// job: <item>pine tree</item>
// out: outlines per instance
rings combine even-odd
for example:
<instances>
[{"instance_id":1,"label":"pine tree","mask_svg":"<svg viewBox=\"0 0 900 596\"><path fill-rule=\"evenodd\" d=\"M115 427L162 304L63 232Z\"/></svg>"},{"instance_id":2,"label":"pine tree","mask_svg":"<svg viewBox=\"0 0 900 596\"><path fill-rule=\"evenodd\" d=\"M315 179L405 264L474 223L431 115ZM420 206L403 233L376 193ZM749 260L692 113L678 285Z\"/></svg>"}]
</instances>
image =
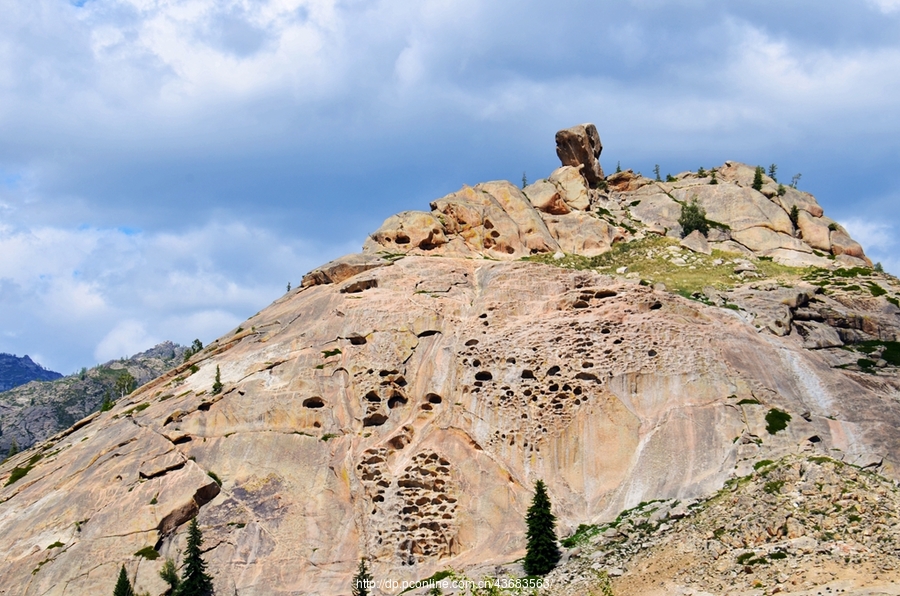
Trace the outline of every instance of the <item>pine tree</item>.
<instances>
[{"instance_id":1,"label":"pine tree","mask_svg":"<svg viewBox=\"0 0 900 596\"><path fill-rule=\"evenodd\" d=\"M527 551L524 561L525 572L529 575L544 575L553 569L561 557L557 542L555 530L555 517L551 511L551 504L546 491L546 487L542 480L537 480L535 484L535 494L526 516L527 532Z\"/></svg>"},{"instance_id":2,"label":"pine tree","mask_svg":"<svg viewBox=\"0 0 900 596\"><path fill-rule=\"evenodd\" d=\"M211 576L205 573L206 564L201 557L202 534L195 518L190 522L187 544L184 554L183 574L179 585L175 593L176 596L212 596L214 592Z\"/></svg>"},{"instance_id":3,"label":"pine tree","mask_svg":"<svg viewBox=\"0 0 900 596\"><path fill-rule=\"evenodd\" d=\"M217 364L214 383L212 387L212 395L216 395L221 393L223 386L221 380L220 369Z\"/></svg>"},{"instance_id":4,"label":"pine tree","mask_svg":"<svg viewBox=\"0 0 900 596\"><path fill-rule=\"evenodd\" d=\"M752 188L758 191L761 191L763 183L763 176L765 172L763 166L757 166L755 170L753 183L752 184Z\"/></svg>"},{"instance_id":5,"label":"pine tree","mask_svg":"<svg viewBox=\"0 0 900 596\"><path fill-rule=\"evenodd\" d=\"M114 590L113 596L135 596L132 586L127 576L124 565L122 565Z\"/></svg>"},{"instance_id":6,"label":"pine tree","mask_svg":"<svg viewBox=\"0 0 900 596\"><path fill-rule=\"evenodd\" d=\"M373 586L373 579L367 568L366 559L362 558L359 563L357 574L353 577L352 590L352 596L369 596L370 590Z\"/></svg>"}]
</instances>

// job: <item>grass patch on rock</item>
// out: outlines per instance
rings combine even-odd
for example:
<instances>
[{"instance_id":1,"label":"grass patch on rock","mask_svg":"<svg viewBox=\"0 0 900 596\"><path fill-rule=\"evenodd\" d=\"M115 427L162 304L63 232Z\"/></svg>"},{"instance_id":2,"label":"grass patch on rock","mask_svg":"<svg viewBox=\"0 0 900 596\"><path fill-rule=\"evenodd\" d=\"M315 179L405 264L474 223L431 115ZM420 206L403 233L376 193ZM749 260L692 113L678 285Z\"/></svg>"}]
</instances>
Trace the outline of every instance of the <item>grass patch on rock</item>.
<instances>
[{"instance_id":1,"label":"grass patch on rock","mask_svg":"<svg viewBox=\"0 0 900 596\"><path fill-rule=\"evenodd\" d=\"M616 269L627 267L627 274L635 274L637 278L650 284L663 283L669 291L689 296L709 286L721 290L725 290L744 284L747 280L734 272L737 262L751 260L757 269L757 279L770 279L787 284L802 279L810 273L809 268L797 268L781 265L771 260L759 260L749 259L740 254L713 250L711 255L696 253L680 247L676 239L653 235L643 239L616 244L608 253L594 257L586 257L578 255L566 255L560 259L555 259L549 254L534 255L523 259L569 269L590 270L612 274Z\"/></svg>"}]
</instances>

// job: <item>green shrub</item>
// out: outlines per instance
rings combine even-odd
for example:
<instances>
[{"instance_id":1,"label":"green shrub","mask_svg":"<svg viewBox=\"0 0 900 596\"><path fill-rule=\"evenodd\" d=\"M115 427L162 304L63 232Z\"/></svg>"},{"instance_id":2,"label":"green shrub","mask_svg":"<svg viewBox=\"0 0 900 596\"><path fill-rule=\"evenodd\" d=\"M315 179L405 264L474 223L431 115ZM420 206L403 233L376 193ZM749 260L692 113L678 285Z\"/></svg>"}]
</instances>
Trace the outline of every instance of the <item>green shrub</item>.
<instances>
[{"instance_id":1,"label":"green shrub","mask_svg":"<svg viewBox=\"0 0 900 596\"><path fill-rule=\"evenodd\" d=\"M786 193L786 188L782 185L784 184L779 184L777 190L777 195L780 196L784 196Z\"/></svg>"},{"instance_id":2,"label":"green shrub","mask_svg":"<svg viewBox=\"0 0 900 596\"><path fill-rule=\"evenodd\" d=\"M682 205L681 212L678 222L682 227L682 237L685 237L696 230L700 231L704 236L708 234L709 228L709 223L707 219L705 210L700 206L696 196L690 202Z\"/></svg>"},{"instance_id":3,"label":"green shrub","mask_svg":"<svg viewBox=\"0 0 900 596\"><path fill-rule=\"evenodd\" d=\"M774 480L776 481L771 481L764 484L764 491L768 494L776 494L780 492L785 482L784 480Z\"/></svg>"},{"instance_id":4,"label":"green shrub","mask_svg":"<svg viewBox=\"0 0 900 596\"><path fill-rule=\"evenodd\" d=\"M862 358L857 360L857 364L862 370L867 371L871 369L876 366L876 362L866 358Z\"/></svg>"},{"instance_id":5,"label":"green shrub","mask_svg":"<svg viewBox=\"0 0 900 596\"><path fill-rule=\"evenodd\" d=\"M872 282L868 282L868 286L872 295L875 297L878 297L887 294L887 291L877 284Z\"/></svg>"},{"instance_id":6,"label":"green shrub","mask_svg":"<svg viewBox=\"0 0 900 596\"><path fill-rule=\"evenodd\" d=\"M212 471L208 471L208 476L215 481L217 485L221 487L222 486L222 482L220 478Z\"/></svg>"},{"instance_id":7,"label":"green shrub","mask_svg":"<svg viewBox=\"0 0 900 596\"><path fill-rule=\"evenodd\" d=\"M776 174L777 170L777 165L773 163L769 167L768 174L771 179L776 182L777 182Z\"/></svg>"},{"instance_id":8,"label":"green shrub","mask_svg":"<svg viewBox=\"0 0 900 596\"><path fill-rule=\"evenodd\" d=\"M697 173L698 177L706 177L707 175L707 173L705 169L701 166L698 170Z\"/></svg>"},{"instance_id":9,"label":"green shrub","mask_svg":"<svg viewBox=\"0 0 900 596\"><path fill-rule=\"evenodd\" d=\"M778 432L785 429L788 423L791 419L791 415L776 408L774 408L769 410L765 417L767 424L766 430L769 434L774 435Z\"/></svg>"},{"instance_id":10,"label":"green shrub","mask_svg":"<svg viewBox=\"0 0 900 596\"><path fill-rule=\"evenodd\" d=\"M155 560L159 558L159 553L151 546L147 546L134 553L134 556L141 557L150 560Z\"/></svg>"},{"instance_id":11,"label":"green shrub","mask_svg":"<svg viewBox=\"0 0 900 596\"><path fill-rule=\"evenodd\" d=\"M709 184L712 185L717 185L718 183L717 177L717 173L715 169L712 169L710 175L711 173L711 178Z\"/></svg>"},{"instance_id":12,"label":"green shrub","mask_svg":"<svg viewBox=\"0 0 900 596\"><path fill-rule=\"evenodd\" d=\"M895 366L900 366L900 342L885 342L885 347L882 353L882 359Z\"/></svg>"},{"instance_id":13,"label":"green shrub","mask_svg":"<svg viewBox=\"0 0 900 596\"><path fill-rule=\"evenodd\" d=\"M791 208L789 215L789 218L792 224L795 229L798 227L799 213L798 207L794 204Z\"/></svg>"}]
</instances>

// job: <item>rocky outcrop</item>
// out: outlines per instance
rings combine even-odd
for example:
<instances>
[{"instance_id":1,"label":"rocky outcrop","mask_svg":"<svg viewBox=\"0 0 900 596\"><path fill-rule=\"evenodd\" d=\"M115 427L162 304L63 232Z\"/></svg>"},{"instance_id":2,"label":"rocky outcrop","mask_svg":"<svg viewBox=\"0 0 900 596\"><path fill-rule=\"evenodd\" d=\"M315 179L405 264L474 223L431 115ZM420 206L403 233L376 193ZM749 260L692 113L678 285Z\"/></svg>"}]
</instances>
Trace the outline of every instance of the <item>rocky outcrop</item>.
<instances>
[{"instance_id":1,"label":"rocky outcrop","mask_svg":"<svg viewBox=\"0 0 900 596\"><path fill-rule=\"evenodd\" d=\"M18 357L11 354L0 353L0 393L34 380L43 381L48 381L61 378L63 374L48 370L31 360L29 356Z\"/></svg>"},{"instance_id":2,"label":"rocky outcrop","mask_svg":"<svg viewBox=\"0 0 900 596\"><path fill-rule=\"evenodd\" d=\"M111 411L92 414L0 466L0 583L7 596L107 593L123 563L139 591L164 592L158 573L165 556L180 560L187 520L196 515L205 538L205 557L219 593L247 596L345 593L360 557L368 558L375 576L413 582L443 570L503 564L523 556L526 512L536 478L546 481L562 536L657 499L691 501L716 493L734 473L747 474L755 462L799 451L818 457L827 455L900 480L900 280L866 268L838 225L825 224L841 254L816 254L793 226L787 206L800 205L816 227L826 221L808 197L779 192L768 180L762 193L748 187L746 166L727 162L716 185L710 177L687 172L666 183L625 172L604 190L586 183L576 166L565 166L524 191L505 181L468 186L431 203L429 212L405 212L388 219L365 243L363 254L346 256L309 273L302 284L183 363L120 400ZM680 206L696 196L713 221L707 239L689 236L681 247ZM824 266L798 270L775 263L807 258ZM753 517L744 525L753 541L762 536ZM772 478L799 486L803 478ZM674 503L664 511L685 513Z\"/></svg>"},{"instance_id":3,"label":"rocky outcrop","mask_svg":"<svg viewBox=\"0 0 900 596\"><path fill-rule=\"evenodd\" d=\"M604 582L618 596L660 596L672 594L717 594L728 595L789 593L804 596L838 593L851 596L896 595L900 572L900 536L892 530L900 504L900 494L894 484L867 470L804 450L776 461L757 460L714 497L698 501L662 501L645 503L620 515L615 524L586 526L567 540L566 562L546 577L551 588L540 591L541 595L568 596L587 594Z\"/></svg>"},{"instance_id":4,"label":"rocky outcrop","mask_svg":"<svg viewBox=\"0 0 900 596\"><path fill-rule=\"evenodd\" d=\"M598 132L594 124L584 124L556 132L556 148L557 154L563 166L570 166L580 170L582 175L591 188L598 188L604 184L604 174L598 159L602 151L602 146Z\"/></svg>"},{"instance_id":5,"label":"rocky outcrop","mask_svg":"<svg viewBox=\"0 0 900 596\"><path fill-rule=\"evenodd\" d=\"M52 381L39 382L35 381L0 394L0 454L7 454L14 440L19 449L29 447L66 428L98 409L107 394L113 399L118 397L116 383L119 376L127 372L135 382L134 387L152 380L182 361L185 348L171 342L164 342L152 348L126 359L116 360Z\"/></svg>"}]
</instances>

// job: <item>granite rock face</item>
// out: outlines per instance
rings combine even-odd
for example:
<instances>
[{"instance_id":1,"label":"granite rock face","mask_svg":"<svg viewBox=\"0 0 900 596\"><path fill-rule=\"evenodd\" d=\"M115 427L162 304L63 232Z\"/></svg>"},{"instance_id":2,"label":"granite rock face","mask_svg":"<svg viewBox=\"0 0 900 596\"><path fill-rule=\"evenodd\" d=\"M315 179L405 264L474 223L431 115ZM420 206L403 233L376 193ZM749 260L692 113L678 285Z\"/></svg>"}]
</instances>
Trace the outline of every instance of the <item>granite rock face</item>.
<instances>
[{"instance_id":1,"label":"granite rock face","mask_svg":"<svg viewBox=\"0 0 900 596\"><path fill-rule=\"evenodd\" d=\"M205 557L219 593L252 596L345 593L361 556L368 558L376 578L416 581L443 569L502 564L524 555L526 513L535 479L546 481L563 537L582 524L614 519L618 512L655 499L686 500L709 496L756 461L799 451L823 454L900 479L900 306L900 280L863 268L865 256L825 223L841 252L819 257L796 231L784 206L801 205L815 226L825 221L811 197L752 191L742 164L726 163L717 183L689 172L663 184L623 171L605 191L585 183L571 166L523 190L505 181L466 187L431 203L431 210L394 215L369 237L361 255L350 255L314 270L293 290L168 373L144 385L107 412L95 413L0 466L0 595L96 595L109 592L123 563L139 590L161 595L166 587L157 575L165 556L180 561L188 520L196 515L205 538ZM661 264L699 276L703 266L725 268L730 286L681 296L602 259L636 249L649 238ZM679 202L697 197L715 223L707 239L690 238L684 251L677 225ZM823 265L808 275L782 265L789 281L760 278L768 266L809 258ZM135 555L149 546L163 556L157 560ZM772 412L785 426L770 431ZM219 370L222 390L212 390Z\"/></svg>"},{"instance_id":2,"label":"granite rock face","mask_svg":"<svg viewBox=\"0 0 900 596\"><path fill-rule=\"evenodd\" d=\"M518 558L524 549L524 517L535 478L547 481L563 532L653 498L695 498L717 490L730 475L738 458L774 456L810 442L851 462L879 461L884 474L896 475L900 444L900 406L886 396L898 387L896 376L880 376L877 384L831 363L820 351L803 348L809 336L762 333L735 313L607 276L531 263L446 258L408 257L332 284L318 284L294 291L202 351L188 363L141 388L109 412L96 414L3 465L0 480L7 483L14 466L28 473L0 490L0 582L8 594L81 594L107 591L123 562L141 589L161 594L160 563L132 555L145 546L178 559L187 521L197 511L209 550L206 556L220 592L246 594L337 593L347 585L360 556L370 556L375 573L419 580L443 568ZM852 316L814 294L758 291L737 299L763 314L765 300L784 309L782 325L791 326L791 312L839 325ZM791 424L777 435L766 434L764 415L772 407L792 414ZM869 311L858 332L898 333L888 316ZM217 366L225 388L221 394L210 394Z\"/></svg>"}]
</instances>

